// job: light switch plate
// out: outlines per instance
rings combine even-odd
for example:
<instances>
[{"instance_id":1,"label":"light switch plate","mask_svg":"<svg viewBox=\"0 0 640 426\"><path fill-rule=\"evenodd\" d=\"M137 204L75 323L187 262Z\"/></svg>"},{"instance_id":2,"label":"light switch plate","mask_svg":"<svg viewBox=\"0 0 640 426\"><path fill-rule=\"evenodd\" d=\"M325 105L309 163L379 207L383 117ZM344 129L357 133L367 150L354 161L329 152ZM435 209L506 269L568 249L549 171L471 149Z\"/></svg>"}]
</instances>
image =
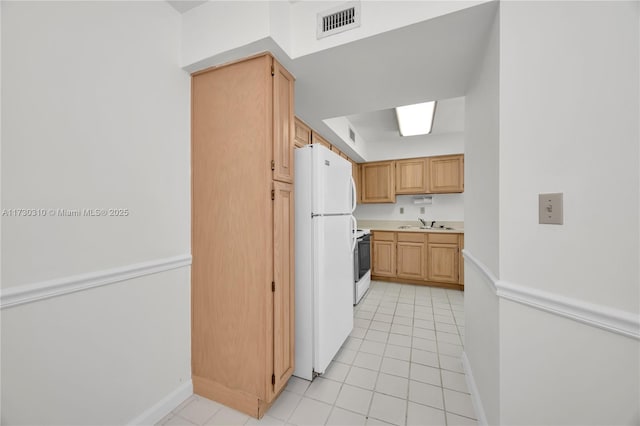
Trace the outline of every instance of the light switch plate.
<instances>
[{"instance_id":1,"label":"light switch plate","mask_svg":"<svg viewBox=\"0 0 640 426\"><path fill-rule=\"evenodd\" d=\"M563 224L563 193L550 193L546 194L539 194L539 224Z\"/></svg>"}]
</instances>

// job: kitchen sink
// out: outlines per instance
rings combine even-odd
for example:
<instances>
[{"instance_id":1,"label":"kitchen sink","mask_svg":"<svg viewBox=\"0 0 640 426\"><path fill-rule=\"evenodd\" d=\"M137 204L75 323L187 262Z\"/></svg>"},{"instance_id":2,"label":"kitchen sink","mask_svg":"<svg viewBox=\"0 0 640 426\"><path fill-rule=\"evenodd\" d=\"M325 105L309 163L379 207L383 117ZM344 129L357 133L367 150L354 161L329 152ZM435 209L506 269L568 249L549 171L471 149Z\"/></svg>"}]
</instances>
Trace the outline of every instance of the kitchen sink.
<instances>
[{"instance_id":1,"label":"kitchen sink","mask_svg":"<svg viewBox=\"0 0 640 426\"><path fill-rule=\"evenodd\" d=\"M437 230L454 230L454 228L448 227L431 227L406 225L405 225L398 226L398 229L413 229L432 230L430 229Z\"/></svg>"}]
</instances>

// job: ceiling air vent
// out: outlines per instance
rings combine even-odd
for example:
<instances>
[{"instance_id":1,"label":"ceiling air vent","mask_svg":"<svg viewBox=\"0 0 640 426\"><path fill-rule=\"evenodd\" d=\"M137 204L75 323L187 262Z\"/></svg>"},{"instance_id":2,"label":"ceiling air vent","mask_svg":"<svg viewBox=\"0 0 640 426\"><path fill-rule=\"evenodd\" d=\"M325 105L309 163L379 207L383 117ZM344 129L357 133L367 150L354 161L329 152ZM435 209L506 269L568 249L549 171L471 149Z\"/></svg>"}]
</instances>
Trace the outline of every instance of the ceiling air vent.
<instances>
[{"instance_id":1,"label":"ceiling air vent","mask_svg":"<svg viewBox=\"0 0 640 426\"><path fill-rule=\"evenodd\" d=\"M349 137L351 141L355 143L356 141L355 133L353 129L350 127L348 128L349 132Z\"/></svg>"},{"instance_id":2,"label":"ceiling air vent","mask_svg":"<svg viewBox=\"0 0 640 426\"><path fill-rule=\"evenodd\" d=\"M360 2L358 1L346 3L336 8L331 9L318 14L317 17L317 39L319 39L355 28L360 26Z\"/></svg>"}]
</instances>

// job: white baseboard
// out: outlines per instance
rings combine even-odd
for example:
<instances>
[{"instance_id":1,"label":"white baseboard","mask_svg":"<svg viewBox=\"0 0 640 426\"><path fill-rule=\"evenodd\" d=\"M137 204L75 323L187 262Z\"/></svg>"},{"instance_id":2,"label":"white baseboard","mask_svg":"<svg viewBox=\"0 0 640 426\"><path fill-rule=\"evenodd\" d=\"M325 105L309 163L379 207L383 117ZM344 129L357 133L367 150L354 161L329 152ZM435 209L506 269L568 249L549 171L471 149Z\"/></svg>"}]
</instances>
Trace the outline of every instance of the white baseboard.
<instances>
[{"instance_id":1,"label":"white baseboard","mask_svg":"<svg viewBox=\"0 0 640 426\"><path fill-rule=\"evenodd\" d=\"M163 418L187 398L193 394L193 385L191 379L190 379L172 392L163 398L154 405L129 422L128 425L153 425Z\"/></svg>"},{"instance_id":2,"label":"white baseboard","mask_svg":"<svg viewBox=\"0 0 640 426\"><path fill-rule=\"evenodd\" d=\"M469 389L471 396L478 423L481 426L487 426L488 424L485 413L484 409L476 383L472 373L471 367L469 361L465 352L463 352L461 358L462 362L468 389Z\"/></svg>"}]
</instances>

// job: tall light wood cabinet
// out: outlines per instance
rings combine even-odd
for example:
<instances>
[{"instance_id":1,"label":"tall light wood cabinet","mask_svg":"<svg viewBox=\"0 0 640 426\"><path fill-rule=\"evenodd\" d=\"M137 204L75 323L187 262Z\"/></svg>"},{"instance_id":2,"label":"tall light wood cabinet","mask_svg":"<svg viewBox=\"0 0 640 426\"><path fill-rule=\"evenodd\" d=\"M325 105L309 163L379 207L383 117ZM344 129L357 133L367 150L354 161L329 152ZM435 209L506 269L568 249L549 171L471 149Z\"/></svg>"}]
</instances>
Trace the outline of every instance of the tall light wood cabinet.
<instances>
[{"instance_id":1,"label":"tall light wood cabinet","mask_svg":"<svg viewBox=\"0 0 640 426\"><path fill-rule=\"evenodd\" d=\"M197 73L192 76L192 376L195 393L217 401L258 418L262 416L286 383L294 368L294 325L293 168L294 126L293 109L294 79L270 54L264 54Z\"/></svg>"},{"instance_id":2,"label":"tall light wood cabinet","mask_svg":"<svg viewBox=\"0 0 640 426\"><path fill-rule=\"evenodd\" d=\"M394 161L385 161L383 162L373 162L361 164L360 173L362 195L361 200L362 203L393 203L396 201L395 190L395 184Z\"/></svg>"}]
</instances>

